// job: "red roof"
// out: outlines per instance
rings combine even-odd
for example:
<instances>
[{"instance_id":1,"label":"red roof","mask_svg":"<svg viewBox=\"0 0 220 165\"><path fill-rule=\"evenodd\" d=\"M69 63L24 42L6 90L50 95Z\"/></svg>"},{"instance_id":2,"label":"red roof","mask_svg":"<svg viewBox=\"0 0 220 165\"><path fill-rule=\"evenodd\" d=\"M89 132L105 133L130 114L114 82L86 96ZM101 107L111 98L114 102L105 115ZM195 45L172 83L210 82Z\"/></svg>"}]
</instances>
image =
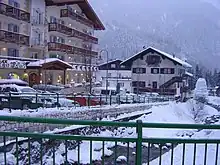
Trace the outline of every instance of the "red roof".
<instances>
[{"instance_id":1,"label":"red roof","mask_svg":"<svg viewBox=\"0 0 220 165\"><path fill-rule=\"evenodd\" d=\"M84 14L86 15L86 17L94 23L94 26L95 30L105 30L105 28L101 21L89 3L88 0L44 0L46 1L46 5L48 6L59 5L57 6L67 5L71 5L75 4L79 5L79 6Z\"/></svg>"}]
</instances>

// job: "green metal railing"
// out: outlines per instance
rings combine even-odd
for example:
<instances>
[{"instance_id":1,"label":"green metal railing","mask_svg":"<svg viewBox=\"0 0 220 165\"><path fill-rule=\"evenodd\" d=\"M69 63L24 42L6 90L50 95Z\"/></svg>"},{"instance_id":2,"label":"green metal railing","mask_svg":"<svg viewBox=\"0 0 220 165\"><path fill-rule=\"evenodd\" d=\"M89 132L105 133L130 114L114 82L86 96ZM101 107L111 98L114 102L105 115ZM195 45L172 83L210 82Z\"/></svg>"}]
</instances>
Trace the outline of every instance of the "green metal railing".
<instances>
[{"instance_id":1,"label":"green metal railing","mask_svg":"<svg viewBox=\"0 0 220 165\"><path fill-rule=\"evenodd\" d=\"M63 163L61 164L82 164L81 153L81 146L82 142L87 141L89 145L86 153L89 154L89 162L83 164L118 164L117 159L119 155L125 155L127 159L123 164L132 165L140 165L143 163L150 165L152 160L158 158L159 160L158 164L162 165L162 155L165 153L162 148L164 144L171 143L171 145L166 152L171 152L171 157L170 159L171 165L174 165L173 158L174 160L174 151L175 147L182 144L183 146L181 155L182 165L189 165L185 163L186 148L186 144L194 144L193 159L192 164L197 164L196 161L197 144L205 144L205 150L200 152L205 152L204 161L204 165L207 164L207 144L216 144L216 153L213 155L214 165L219 165L219 149L220 137L216 139L203 139L181 138L147 138L143 136L145 127L154 129L163 128L164 130L171 129L195 129L200 130L204 129L220 131L220 125L183 124L171 124L149 123L143 123L139 120L136 122L122 122L100 121L87 121L65 120L42 118L16 117L0 116L0 122L23 122L51 124L76 125L87 126L91 129L96 127L112 130L116 129L120 127L127 128L136 128L135 136L131 137L106 136L84 135L63 134L19 132L6 132L0 131L0 137L3 138L3 143L0 149L0 164L7 165L8 164L8 154L10 153L10 149L14 150L13 154L15 158L15 164L20 165L22 161L26 162L23 164L39 164L43 165L45 163L44 157L50 150L51 160L51 164L56 165L57 153L56 151L61 143L64 144ZM94 150L93 149L93 142L101 142L101 160L94 160L93 157ZM105 155L106 142L113 142L114 144L111 149L115 152L111 156L107 157ZM40 143L40 147L37 152L32 153L33 145L36 142ZM157 152L151 148L151 144L158 144L159 148ZM69 155L70 149L73 146L76 155ZM10 143L7 142L7 137L14 137L14 141ZM26 144L27 148L21 151L21 145ZM69 162L73 156L77 157L77 160ZM19 137L26 138L19 141ZM131 144L135 144L135 147L131 147ZM144 142L148 144L146 148ZM38 158L33 158L36 154ZM70 141L72 145L69 145Z\"/></svg>"}]
</instances>

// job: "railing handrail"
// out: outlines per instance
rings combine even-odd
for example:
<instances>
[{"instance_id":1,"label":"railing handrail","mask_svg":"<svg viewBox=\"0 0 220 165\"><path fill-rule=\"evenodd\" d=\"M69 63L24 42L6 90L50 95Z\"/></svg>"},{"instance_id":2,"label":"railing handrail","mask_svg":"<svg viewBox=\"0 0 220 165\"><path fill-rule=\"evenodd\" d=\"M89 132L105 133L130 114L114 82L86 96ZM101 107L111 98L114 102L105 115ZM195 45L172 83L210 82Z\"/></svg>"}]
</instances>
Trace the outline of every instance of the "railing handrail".
<instances>
[{"instance_id":1,"label":"railing handrail","mask_svg":"<svg viewBox=\"0 0 220 165\"><path fill-rule=\"evenodd\" d=\"M106 121L102 121L82 120L78 120L62 119L44 118L26 117L6 116L0 116L0 121L21 122L39 123L56 124L75 125L84 125L89 126L87 125L94 126L106 126L125 127L137 127L138 124L135 122L118 122ZM144 128L158 128L177 129L220 129L220 124L211 125L197 124L188 124L164 123L141 123L143 129Z\"/></svg>"}]
</instances>

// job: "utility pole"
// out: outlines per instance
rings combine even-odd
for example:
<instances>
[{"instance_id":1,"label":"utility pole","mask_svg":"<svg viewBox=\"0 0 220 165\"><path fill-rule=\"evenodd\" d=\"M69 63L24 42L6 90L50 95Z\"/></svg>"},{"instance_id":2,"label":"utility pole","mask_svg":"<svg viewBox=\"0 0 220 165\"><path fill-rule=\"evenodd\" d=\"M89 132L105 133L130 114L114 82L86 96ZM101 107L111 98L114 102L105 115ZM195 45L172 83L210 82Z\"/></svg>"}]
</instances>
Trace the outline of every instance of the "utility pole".
<instances>
[{"instance_id":1,"label":"utility pole","mask_svg":"<svg viewBox=\"0 0 220 165\"><path fill-rule=\"evenodd\" d=\"M102 49L100 52L100 56L101 58L101 53L104 52L106 52L106 56L107 60L106 59L107 64L106 73L106 101L107 103L107 98L108 92L107 94L108 86L108 66L109 58L109 54L107 50L106 49Z\"/></svg>"}]
</instances>

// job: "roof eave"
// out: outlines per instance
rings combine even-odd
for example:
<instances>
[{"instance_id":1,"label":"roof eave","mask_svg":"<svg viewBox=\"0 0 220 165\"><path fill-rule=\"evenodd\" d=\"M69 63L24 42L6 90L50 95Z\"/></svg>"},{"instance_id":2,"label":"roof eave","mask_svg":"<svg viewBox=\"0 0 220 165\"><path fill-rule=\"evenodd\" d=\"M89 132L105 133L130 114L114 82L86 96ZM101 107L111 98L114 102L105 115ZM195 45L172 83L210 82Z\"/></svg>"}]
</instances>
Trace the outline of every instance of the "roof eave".
<instances>
[{"instance_id":1,"label":"roof eave","mask_svg":"<svg viewBox=\"0 0 220 165\"><path fill-rule=\"evenodd\" d=\"M86 5L88 7L89 13L90 11L93 15L95 19L96 20L92 22L94 22L94 29L97 30L105 30L105 26L104 25L99 18L92 7L87 0L64 0L61 2L54 2L54 0L45 0L47 6L56 6L54 5L58 6L69 5L78 4L81 9L83 9L83 5ZM85 13L88 18L88 15L90 18L90 15L89 15L85 12Z\"/></svg>"}]
</instances>

